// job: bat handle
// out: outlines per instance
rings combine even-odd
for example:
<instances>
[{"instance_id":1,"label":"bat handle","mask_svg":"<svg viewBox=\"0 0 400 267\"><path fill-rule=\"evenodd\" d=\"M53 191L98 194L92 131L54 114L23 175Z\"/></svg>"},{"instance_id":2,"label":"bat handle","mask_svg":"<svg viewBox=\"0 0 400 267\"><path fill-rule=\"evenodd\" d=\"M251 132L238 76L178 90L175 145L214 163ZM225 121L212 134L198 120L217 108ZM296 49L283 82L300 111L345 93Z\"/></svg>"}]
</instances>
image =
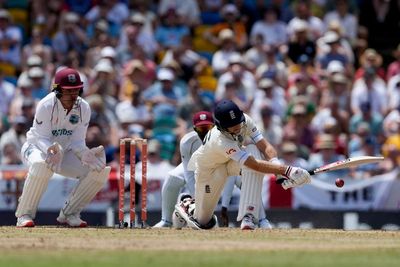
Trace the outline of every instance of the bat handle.
<instances>
[{"instance_id":1,"label":"bat handle","mask_svg":"<svg viewBox=\"0 0 400 267\"><path fill-rule=\"evenodd\" d=\"M288 178L281 176L277 177L277 178L275 182L277 184L281 184ZM315 173L315 171L313 170L308 170L308 171L310 175L314 175Z\"/></svg>"}]
</instances>

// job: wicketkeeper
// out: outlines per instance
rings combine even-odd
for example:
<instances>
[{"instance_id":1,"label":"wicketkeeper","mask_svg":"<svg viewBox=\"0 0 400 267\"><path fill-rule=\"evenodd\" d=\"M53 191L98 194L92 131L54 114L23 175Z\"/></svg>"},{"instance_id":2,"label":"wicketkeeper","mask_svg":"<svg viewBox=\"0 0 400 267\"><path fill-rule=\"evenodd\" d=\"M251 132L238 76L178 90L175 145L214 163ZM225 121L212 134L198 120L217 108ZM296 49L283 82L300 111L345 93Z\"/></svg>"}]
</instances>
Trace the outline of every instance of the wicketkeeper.
<instances>
[{"instance_id":1,"label":"wicketkeeper","mask_svg":"<svg viewBox=\"0 0 400 267\"><path fill-rule=\"evenodd\" d=\"M102 146L90 149L86 145L85 138L91 114L90 106L81 96L83 89L83 84L77 70L69 68L64 68L56 73L52 92L39 102L36 111L33 125L27 134L27 140L21 151L23 160L29 169L16 212L17 222L17 227L33 227L39 202L48 185L49 180L55 173L68 177L74 177L80 180L69 196L57 219L58 223L73 227L86 227L87 223L80 218L81 211L94 197L103 186L109 175L110 167L106 167L104 150Z\"/></svg>"}]
</instances>

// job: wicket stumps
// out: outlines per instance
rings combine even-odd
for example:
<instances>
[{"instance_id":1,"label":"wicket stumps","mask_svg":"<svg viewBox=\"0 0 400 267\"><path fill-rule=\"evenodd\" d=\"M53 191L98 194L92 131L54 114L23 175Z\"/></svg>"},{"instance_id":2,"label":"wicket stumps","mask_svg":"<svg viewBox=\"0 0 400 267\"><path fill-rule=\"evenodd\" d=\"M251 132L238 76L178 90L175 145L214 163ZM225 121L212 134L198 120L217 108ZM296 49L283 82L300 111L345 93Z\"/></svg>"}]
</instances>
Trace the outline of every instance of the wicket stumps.
<instances>
[{"instance_id":1,"label":"wicket stumps","mask_svg":"<svg viewBox=\"0 0 400 267\"><path fill-rule=\"evenodd\" d=\"M147 139L125 138L120 140L120 150L119 163L120 167L119 188L119 227L123 228L128 226L128 223L124 221L125 185L125 174L126 152L126 144L129 144L129 163L130 167L129 178L130 189L129 196L129 224L130 228L135 228L136 204L135 200L136 196L135 187L136 149L141 148L142 175L141 198L141 217L140 215L142 229L143 228L147 227Z\"/></svg>"}]
</instances>

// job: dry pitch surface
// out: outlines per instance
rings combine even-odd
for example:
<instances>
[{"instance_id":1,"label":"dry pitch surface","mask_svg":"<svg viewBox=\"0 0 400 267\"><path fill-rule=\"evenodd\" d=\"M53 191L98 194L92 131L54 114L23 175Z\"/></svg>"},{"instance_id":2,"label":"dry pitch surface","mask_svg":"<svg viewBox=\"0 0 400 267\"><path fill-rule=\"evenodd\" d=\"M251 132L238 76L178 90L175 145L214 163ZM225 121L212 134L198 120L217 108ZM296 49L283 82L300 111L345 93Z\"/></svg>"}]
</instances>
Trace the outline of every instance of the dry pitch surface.
<instances>
[{"instance_id":1,"label":"dry pitch surface","mask_svg":"<svg viewBox=\"0 0 400 267\"><path fill-rule=\"evenodd\" d=\"M338 230L301 230L297 229L268 231L264 230L244 231L237 229L220 229L209 231L196 231L189 229L178 230L168 229L164 230L146 229L112 229L100 228L72 229L49 227L38 227L30 229L18 229L14 227L0 227L0 266L97 266L115 266L120 263L126 266L216 266L220 267L249 266L361 266L400 266L400 232L370 231L355 231L349 232Z\"/></svg>"}]
</instances>

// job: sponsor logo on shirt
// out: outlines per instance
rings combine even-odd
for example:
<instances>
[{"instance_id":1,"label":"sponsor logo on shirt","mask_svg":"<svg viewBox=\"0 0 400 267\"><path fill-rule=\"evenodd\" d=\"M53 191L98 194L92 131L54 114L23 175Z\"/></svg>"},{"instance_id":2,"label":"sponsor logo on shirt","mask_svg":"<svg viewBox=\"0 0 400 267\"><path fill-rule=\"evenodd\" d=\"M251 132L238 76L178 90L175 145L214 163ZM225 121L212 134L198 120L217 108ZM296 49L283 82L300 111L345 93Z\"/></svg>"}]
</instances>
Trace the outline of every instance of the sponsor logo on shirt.
<instances>
[{"instance_id":1,"label":"sponsor logo on shirt","mask_svg":"<svg viewBox=\"0 0 400 267\"><path fill-rule=\"evenodd\" d=\"M227 151L226 152L227 155L229 155L236 152L236 150L232 148Z\"/></svg>"},{"instance_id":2,"label":"sponsor logo on shirt","mask_svg":"<svg viewBox=\"0 0 400 267\"><path fill-rule=\"evenodd\" d=\"M39 122L37 119L37 117L35 120L38 125L40 125L44 122L42 121Z\"/></svg>"},{"instance_id":3,"label":"sponsor logo on shirt","mask_svg":"<svg viewBox=\"0 0 400 267\"><path fill-rule=\"evenodd\" d=\"M72 135L73 131L74 130L68 130L64 128L65 129L60 129L52 130L52 135L56 137L59 136L68 136Z\"/></svg>"},{"instance_id":4,"label":"sponsor logo on shirt","mask_svg":"<svg viewBox=\"0 0 400 267\"><path fill-rule=\"evenodd\" d=\"M257 130L257 128L255 127L254 128L253 127L251 131L253 132L256 132Z\"/></svg>"},{"instance_id":5,"label":"sponsor logo on shirt","mask_svg":"<svg viewBox=\"0 0 400 267\"><path fill-rule=\"evenodd\" d=\"M78 115L74 114L72 114L69 119L69 122L72 124L77 124L79 122L79 118L80 118Z\"/></svg>"}]
</instances>

